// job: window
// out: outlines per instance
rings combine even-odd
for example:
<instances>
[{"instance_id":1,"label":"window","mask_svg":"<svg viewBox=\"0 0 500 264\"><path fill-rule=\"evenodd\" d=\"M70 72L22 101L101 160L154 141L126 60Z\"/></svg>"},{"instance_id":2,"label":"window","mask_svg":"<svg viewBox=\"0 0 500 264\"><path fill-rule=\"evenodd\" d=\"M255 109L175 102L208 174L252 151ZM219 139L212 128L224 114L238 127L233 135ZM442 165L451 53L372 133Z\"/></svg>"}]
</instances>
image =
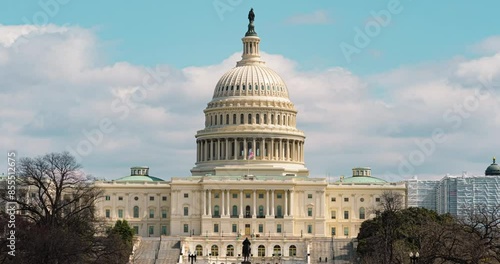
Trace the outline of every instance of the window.
<instances>
[{"instance_id":1,"label":"window","mask_svg":"<svg viewBox=\"0 0 500 264\"><path fill-rule=\"evenodd\" d=\"M311 234L312 232L312 225L307 225L307 233Z\"/></svg>"},{"instance_id":2,"label":"window","mask_svg":"<svg viewBox=\"0 0 500 264\"><path fill-rule=\"evenodd\" d=\"M189 207L185 207L183 208L184 212L184 216L188 216L189 214Z\"/></svg>"},{"instance_id":3,"label":"window","mask_svg":"<svg viewBox=\"0 0 500 264\"><path fill-rule=\"evenodd\" d=\"M336 211L331 211L331 219L336 219Z\"/></svg>"},{"instance_id":4,"label":"window","mask_svg":"<svg viewBox=\"0 0 500 264\"><path fill-rule=\"evenodd\" d=\"M336 197L331 197L331 202L336 202Z\"/></svg>"},{"instance_id":5,"label":"window","mask_svg":"<svg viewBox=\"0 0 500 264\"><path fill-rule=\"evenodd\" d=\"M150 201L154 201L154 196L150 196L149 199Z\"/></svg>"},{"instance_id":6,"label":"window","mask_svg":"<svg viewBox=\"0 0 500 264\"><path fill-rule=\"evenodd\" d=\"M214 211L213 215L217 217L218 216L220 216L220 210L218 205L215 205L214 207Z\"/></svg>"},{"instance_id":7,"label":"window","mask_svg":"<svg viewBox=\"0 0 500 264\"><path fill-rule=\"evenodd\" d=\"M263 229L263 224L259 224L258 227L258 231L259 233L263 233L264 232Z\"/></svg>"},{"instance_id":8,"label":"window","mask_svg":"<svg viewBox=\"0 0 500 264\"><path fill-rule=\"evenodd\" d=\"M118 216L119 218L123 218L123 209L118 209Z\"/></svg>"},{"instance_id":9,"label":"window","mask_svg":"<svg viewBox=\"0 0 500 264\"><path fill-rule=\"evenodd\" d=\"M282 225L281 224L277 224L276 228L276 232L279 233L283 232L282 231Z\"/></svg>"},{"instance_id":10,"label":"window","mask_svg":"<svg viewBox=\"0 0 500 264\"><path fill-rule=\"evenodd\" d=\"M348 227L344 227L344 236L349 236L349 228Z\"/></svg>"},{"instance_id":11,"label":"window","mask_svg":"<svg viewBox=\"0 0 500 264\"><path fill-rule=\"evenodd\" d=\"M105 200L108 201L110 200L110 196L106 195L108 196L105 196Z\"/></svg>"},{"instance_id":12,"label":"window","mask_svg":"<svg viewBox=\"0 0 500 264\"><path fill-rule=\"evenodd\" d=\"M296 256L297 249L295 245L291 245L289 248L289 256Z\"/></svg>"},{"instance_id":13,"label":"window","mask_svg":"<svg viewBox=\"0 0 500 264\"><path fill-rule=\"evenodd\" d=\"M238 207L235 205L233 205L232 210L232 216L238 216Z\"/></svg>"},{"instance_id":14,"label":"window","mask_svg":"<svg viewBox=\"0 0 500 264\"><path fill-rule=\"evenodd\" d=\"M376 202L380 202L380 198L377 197L375 200Z\"/></svg>"},{"instance_id":15,"label":"window","mask_svg":"<svg viewBox=\"0 0 500 264\"><path fill-rule=\"evenodd\" d=\"M282 199L282 194L280 193L277 194L277 199Z\"/></svg>"},{"instance_id":16,"label":"window","mask_svg":"<svg viewBox=\"0 0 500 264\"><path fill-rule=\"evenodd\" d=\"M236 114L233 114L233 120L232 124L236 124Z\"/></svg>"},{"instance_id":17,"label":"window","mask_svg":"<svg viewBox=\"0 0 500 264\"><path fill-rule=\"evenodd\" d=\"M216 256L220 255L218 253L218 246L216 245L212 245L211 248L211 256Z\"/></svg>"},{"instance_id":18,"label":"window","mask_svg":"<svg viewBox=\"0 0 500 264\"><path fill-rule=\"evenodd\" d=\"M118 198L119 201L122 201L123 199L122 195L121 197L120 195Z\"/></svg>"},{"instance_id":19,"label":"window","mask_svg":"<svg viewBox=\"0 0 500 264\"><path fill-rule=\"evenodd\" d=\"M135 199L133 200L138 201L139 198L137 196L133 198Z\"/></svg>"},{"instance_id":20,"label":"window","mask_svg":"<svg viewBox=\"0 0 500 264\"><path fill-rule=\"evenodd\" d=\"M149 218L154 218L155 212L154 214L154 209L150 209L149 212Z\"/></svg>"},{"instance_id":21,"label":"window","mask_svg":"<svg viewBox=\"0 0 500 264\"><path fill-rule=\"evenodd\" d=\"M344 197L344 202L349 202L349 198L348 197Z\"/></svg>"},{"instance_id":22,"label":"window","mask_svg":"<svg viewBox=\"0 0 500 264\"><path fill-rule=\"evenodd\" d=\"M189 194L188 193L184 193L184 198L188 198L189 196Z\"/></svg>"},{"instance_id":23,"label":"window","mask_svg":"<svg viewBox=\"0 0 500 264\"><path fill-rule=\"evenodd\" d=\"M264 217L264 208L261 204L258 208L258 216L260 217Z\"/></svg>"},{"instance_id":24,"label":"window","mask_svg":"<svg viewBox=\"0 0 500 264\"><path fill-rule=\"evenodd\" d=\"M261 257L265 257L266 253L265 255L265 246L263 245L259 245L258 248L258 256Z\"/></svg>"},{"instance_id":25,"label":"window","mask_svg":"<svg viewBox=\"0 0 500 264\"><path fill-rule=\"evenodd\" d=\"M184 233L188 233L189 231L189 225L188 224L184 224L183 227L183 231Z\"/></svg>"},{"instance_id":26,"label":"window","mask_svg":"<svg viewBox=\"0 0 500 264\"><path fill-rule=\"evenodd\" d=\"M312 194L308 194L308 198L311 199L312 199Z\"/></svg>"},{"instance_id":27,"label":"window","mask_svg":"<svg viewBox=\"0 0 500 264\"><path fill-rule=\"evenodd\" d=\"M226 120L225 124L228 125L229 123L229 114L226 114Z\"/></svg>"},{"instance_id":28,"label":"window","mask_svg":"<svg viewBox=\"0 0 500 264\"><path fill-rule=\"evenodd\" d=\"M363 207L362 206L359 210L359 219L365 219L365 208Z\"/></svg>"},{"instance_id":29,"label":"window","mask_svg":"<svg viewBox=\"0 0 500 264\"><path fill-rule=\"evenodd\" d=\"M134 233L135 235L139 234L139 227L137 226L133 226Z\"/></svg>"},{"instance_id":30,"label":"window","mask_svg":"<svg viewBox=\"0 0 500 264\"><path fill-rule=\"evenodd\" d=\"M267 114L264 114L263 120L264 124L265 124L269 123L267 121Z\"/></svg>"},{"instance_id":31,"label":"window","mask_svg":"<svg viewBox=\"0 0 500 264\"><path fill-rule=\"evenodd\" d=\"M149 232L148 232L150 236L153 235L154 235L154 226L149 226L148 230L149 228Z\"/></svg>"},{"instance_id":32,"label":"window","mask_svg":"<svg viewBox=\"0 0 500 264\"><path fill-rule=\"evenodd\" d=\"M349 219L349 211L344 211L344 219Z\"/></svg>"},{"instance_id":33,"label":"window","mask_svg":"<svg viewBox=\"0 0 500 264\"><path fill-rule=\"evenodd\" d=\"M260 124L260 115L258 114L256 114L256 124Z\"/></svg>"},{"instance_id":34,"label":"window","mask_svg":"<svg viewBox=\"0 0 500 264\"><path fill-rule=\"evenodd\" d=\"M246 193L245 196L247 198L251 198L251 194L250 193Z\"/></svg>"},{"instance_id":35,"label":"window","mask_svg":"<svg viewBox=\"0 0 500 264\"><path fill-rule=\"evenodd\" d=\"M214 193L214 198L218 199L220 197L219 193Z\"/></svg>"},{"instance_id":36,"label":"window","mask_svg":"<svg viewBox=\"0 0 500 264\"><path fill-rule=\"evenodd\" d=\"M277 217L282 217L283 215L282 211L282 207L283 206L279 205L277 207Z\"/></svg>"},{"instance_id":37,"label":"window","mask_svg":"<svg viewBox=\"0 0 500 264\"><path fill-rule=\"evenodd\" d=\"M237 224L232 224L232 231L233 233L237 233Z\"/></svg>"},{"instance_id":38,"label":"window","mask_svg":"<svg viewBox=\"0 0 500 264\"><path fill-rule=\"evenodd\" d=\"M331 235L334 236L336 235L336 229L337 228L333 227L331 229Z\"/></svg>"},{"instance_id":39,"label":"window","mask_svg":"<svg viewBox=\"0 0 500 264\"><path fill-rule=\"evenodd\" d=\"M364 202L364 198L360 198L360 202Z\"/></svg>"},{"instance_id":40,"label":"window","mask_svg":"<svg viewBox=\"0 0 500 264\"><path fill-rule=\"evenodd\" d=\"M219 225L218 224L214 224L213 231L214 233L218 233L219 231Z\"/></svg>"},{"instance_id":41,"label":"window","mask_svg":"<svg viewBox=\"0 0 500 264\"><path fill-rule=\"evenodd\" d=\"M279 245L275 245L273 248L273 255L277 256L280 255L281 255L281 247Z\"/></svg>"},{"instance_id":42,"label":"window","mask_svg":"<svg viewBox=\"0 0 500 264\"><path fill-rule=\"evenodd\" d=\"M167 201L167 196L162 196L162 201Z\"/></svg>"},{"instance_id":43,"label":"window","mask_svg":"<svg viewBox=\"0 0 500 264\"><path fill-rule=\"evenodd\" d=\"M263 199L264 197L264 193L259 193L258 196L259 199Z\"/></svg>"},{"instance_id":44,"label":"window","mask_svg":"<svg viewBox=\"0 0 500 264\"><path fill-rule=\"evenodd\" d=\"M240 124L244 124L244 114L241 114L240 117Z\"/></svg>"},{"instance_id":45,"label":"window","mask_svg":"<svg viewBox=\"0 0 500 264\"><path fill-rule=\"evenodd\" d=\"M234 256L234 246L232 245L228 245L226 250L227 254L225 255L230 256Z\"/></svg>"},{"instance_id":46,"label":"window","mask_svg":"<svg viewBox=\"0 0 500 264\"><path fill-rule=\"evenodd\" d=\"M247 122L248 120L248 124L252 124L252 114L248 114L248 119Z\"/></svg>"},{"instance_id":47,"label":"window","mask_svg":"<svg viewBox=\"0 0 500 264\"><path fill-rule=\"evenodd\" d=\"M232 196L233 200L234 199L238 198L238 194L237 193L233 193Z\"/></svg>"},{"instance_id":48,"label":"window","mask_svg":"<svg viewBox=\"0 0 500 264\"><path fill-rule=\"evenodd\" d=\"M139 218L139 208L138 206L134 206L133 209L133 217L135 218Z\"/></svg>"},{"instance_id":49,"label":"window","mask_svg":"<svg viewBox=\"0 0 500 264\"><path fill-rule=\"evenodd\" d=\"M202 256L203 254L203 249L202 245L196 245L195 251L196 249L196 255L198 256Z\"/></svg>"},{"instance_id":50,"label":"window","mask_svg":"<svg viewBox=\"0 0 500 264\"><path fill-rule=\"evenodd\" d=\"M312 216L312 208L308 208L307 214L308 216Z\"/></svg>"},{"instance_id":51,"label":"window","mask_svg":"<svg viewBox=\"0 0 500 264\"><path fill-rule=\"evenodd\" d=\"M161 235L167 235L167 229L166 225L162 225L161 228Z\"/></svg>"},{"instance_id":52,"label":"window","mask_svg":"<svg viewBox=\"0 0 500 264\"><path fill-rule=\"evenodd\" d=\"M110 218L110 209L106 209L105 213L106 217L106 218Z\"/></svg>"},{"instance_id":53,"label":"window","mask_svg":"<svg viewBox=\"0 0 500 264\"><path fill-rule=\"evenodd\" d=\"M166 209L162 209L162 218L167 218L167 210Z\"/></svg>"}]
</instances>

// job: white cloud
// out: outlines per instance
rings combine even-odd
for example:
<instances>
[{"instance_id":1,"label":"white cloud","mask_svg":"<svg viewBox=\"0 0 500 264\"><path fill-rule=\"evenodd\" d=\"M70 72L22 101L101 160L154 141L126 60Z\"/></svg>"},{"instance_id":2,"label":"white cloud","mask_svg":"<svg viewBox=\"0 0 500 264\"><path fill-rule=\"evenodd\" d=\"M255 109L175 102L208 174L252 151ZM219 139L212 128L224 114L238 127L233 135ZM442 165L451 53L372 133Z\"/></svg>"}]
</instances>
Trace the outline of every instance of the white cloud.
<instances>
[{"instance_id":1,"label":"white cloud","mask_svg":"<svg viewBox=\"0 0 500 264\"><path fill-rule=\"evenodd\" d=\"M491 36L472 46L472 50L479 53L484 54L490 54L500 52L500 36Z\"/></svg>"},{"instance_id":2,"label":"white cloud","mask_svg":"<svg viewBox=\"0 0 500 264\"><path fill-rule=\"evenodd\" d=\"M3 109L0 113L0 150L17 149L22 156L30 156L77 147L83 141L95 141L89 154L83 156L81 161L87 171L98 177L116 178L127 174L129 166L149 164L153 175L166 179L175 176L187 176L195 161L195 144L194 135L204 124L203 109L211 98L217 79L235 65L241 54L233 54L219 64L202 67L173 68L167 65L148 68L124 62L107 65L99 61L98 41L92 31L68 27L29 27L29 38L21 45L15 46L23 31L16 27L0 26L0 31L9 36L0 41L0 103ZM357 166L372 166L374 176L389 177L394 180L417 174L429 177L466 170L470 173L482 173L493 155L498 155L498 139L492 131L500 131L500 105L499 100L500 58L497 54L468 60L461 58L448 61L405 66L391 71L365 77L355 75L347 69L337 67L319 71L299 71L297 63L281 55L263 53L263 59L281 75L288 85L291 99L299 111L298 127L306 132L306 163L313 176L338 175L349 175L351 168ZM431 154L426 154L421 164L415 165L412 172L400 174L398 165L430 139L435 129L442 129L446 135L445 143L436 143ZM112 132L98 134L99 123L109 119ZM477 99L476 91L485 84L490 86L489 95ZM454 109L458 105L468 105L463 117ZM444 114L451 110L447 120Z\"/></svg>"},{"instance_id":3,"label":"white cloud","mask_svg":"<svg viewBox=\"0 0 500 264\"><path fill-rule=\"evenodd\" d=\"M307 13L297 14L290 17L286 19L286 23L291 24L327 24L332 23L332 20L326 10L318 10L311 13Z\"/></svg>"}]
</instances>

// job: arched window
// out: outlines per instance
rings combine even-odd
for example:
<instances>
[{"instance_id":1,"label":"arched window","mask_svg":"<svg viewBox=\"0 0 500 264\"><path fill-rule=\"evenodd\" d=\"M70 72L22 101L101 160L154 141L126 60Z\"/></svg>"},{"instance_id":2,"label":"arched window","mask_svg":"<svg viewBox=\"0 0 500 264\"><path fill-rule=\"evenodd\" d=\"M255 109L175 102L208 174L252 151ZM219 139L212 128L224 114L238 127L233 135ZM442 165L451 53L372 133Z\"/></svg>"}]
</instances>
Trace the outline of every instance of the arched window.
<instances>
[{"instance_id":1,"label":"arched window","mask_svg":"<svg viewBox=\"0 0 500 264\"><path fill-rule=\"evenodd\" d=\"M260 124L260 115L258 114L256 114L256 124Z\"/></svg>"},{"instance_id":2,"label":"arched window","mask_svg":"<svg viewBox=\"0 0 500 264\"><path fill-rule=\"evenodd\" d=\"M217 125L217 119L218 121L217 116L218 115L215 115L215 120L214 124Z\"/></svg>"},{"instance_id":3,"label":"arched window","mask_svg":"<svg viewBox=\"0 0 500 264\"><path fill-rule=\"evenodd\" d=\"M261 204L258 208L259 217L264 217L264 208Z\"/></svg>"},{"instance_id":4,"label":"arched window","mask_svg":"<svg viewBox=\"0 0 500 264\"><path fill-rule=\"evenodd\" d=\"M238 216L238 207L235 205L233 205L232 210L232 216Z\"/></svg>"},{"instance_id":5,"label":"arched window","mask_svg":"<svg viewBox=\"0 0 500 264\"><path fill-rule=\"evenodd\" d=\"M280 121L281 121L280 115L277 115L277 125L280 125Z\"/></svg>"},{"instance_id":6,"label":"arched window","mask_svg":"<svg viewBox=\"0 0 500 264\"><path fill-rule=\"evenodd\" d=\"M248 120L248 124L252 124L252 114L248 114L248 119L247 122Z\"/></svg>"},{"instance_id":7,"label":"arched window","mask_svg":"<svg viewBox=\"0 0 500 264\"><path fill-rule=\"evenodd\" d=\"M264 114L264 116L263 120L264 118L263 123L265 124L269 123L267 121L267 114Z\"/></svg>"},{"instance_id":8,"label":"arched window","mask_svg":"<svg viewBox=\"0 0 500 264\"><path fill-rule=\"evenodd\" d=\"M229 123L229 114L226 114L226 125L230 124Z\"/></svg>"},{"instance_id":9,"label":"arched window","mask_svg":"<svg viewBox=\"0 0 500 264\"><path fill-rule=\"evenodd\" d=\"M224 124L223 123L223 116L221 113L220 118L220 125Z\"/></svg>"},{"instance_id":10,"label":"arched window","mask_svg":"<svg viewBox=\"0 0 500 264\"><path fill-rule=\"evenodd\" d=\"M219 208L219 207L220 206L216 205L214 207L214 214L212 215L216 216L219 216L220 215L219 211L220 213Z\"/></svg>"},{"instance_id":11,"label":"arched window","mask_svg":"<svg viewBox=\"0 0 500 264\"><path fill-rule=\"evenodd\" d=\"M213 117L211 114L210 119L210 126L214 125L213 124Z\"/></svg>"},{"instance_id":12,"label":"arched window","mask_svg":"<svg viewBox=\"0 0 500 264\"><path fill-rule=\"evenodd\" d=\"M244 114L241 114L240 117L240 124L244 124Z\"/></svg>"},{"instance_id":13,"label":"arched window","mask_svg":"<svg viewBox=\"0 0 500 264\"><path fill-rule=\"evenodd\" d=\"M202 245L196 245L196 255L199 256L203 256L203 249Z\"/></svg>"},{"instance_id":14,"label":"arched window","mask_svg":"<svg viewBox=\"0 0 500 264\"><path fill-rule=\"evenodd\" d=\"M289 256L296 256L297 249L295 245L291 245L289 248Z\"/></svg>"},{"instance_id":15,"label":"arched window","mask_svg":"<svg viewBox=\"0 0 500 264\"><path fill-rule=\"evenodd\" d=\"M216 245L212 245L211 248L211 256L218 256L219 254L218 250L218 246Z\"/></svg>"},{"instance_id":16,"label":"arched window","mask_svg":"<svg viewBox=\"0 0 500 264\"><path fill-rule=\"evenodd\" d=\"M273 249L273 255L278 256L281 254L281 247L279 245L275 245Z\"/></svg>"},{"instance_id":17,"label":"arched window","mask_svg":"<svg viewBox=\"0 0 500 264\"><path fill-rule=\"evenodd\" d=\"M232 245L228 245L227 248L227 254L225 255L230 256L234 256L234 246Z\"/></svg>"},{"instance_id":18,"label":"arched window","mask_svg":"<svg viewBox=\"0 0 500 264\"><path fill-rule=\"evenodd\" d=\"M365 208L363 207L362 206L359 210L359 219L365 219Z\"/></svg>"},{"instance_id":19,"label":"arched window","mask_svg":"<svg viewBox=\"0 0 500 264\"><path fill-rule=\"evenodd\" d=\"M232 124L236 124L236 114L233 114L233 120Z\"/></svg>"},{"instance_id":20,"label":"arched window","mask_svg":"<svg viewBox=\"0 0 500 264\"><path fill-rule=\"evenodd\" d=\"M282 217L283 216L282 207L283 206L279 205L277 207L277 217Z\"/></svg>"},{"instance_id":21,"label":"arched window","mask_svg":"<svg viewBox=\"0 0 500 264\"><path fill-rule=\"evenodd\" d=\"M265 255L265 246L263 245L259 245L258 248L258 256L261 257L265 257L266 253Z\"/></svg>"},{"instance_id":22,"label":"arched window","mask_svg":"<svg viewBox=\"0 0 500 264\"><path fill-rule=\"evenodd\" d=\"M274 121L274 114L271 114L271 124L272 124L276 123Z\"/></svg>"},{"instance_id":23,"label":"arched window","mask_svg":"<svg viewBox=\"0 0 500 264\"><path fill-rule=\"evenodd\" d=\"M246 218L250 218L251 216L250 211L250 207L248 204L245 209L245 214Z\"/></svg>"},{"instance_id":24,"label":"arched window","mask_svg":"<svg viewBox=\"0 0 500 264\"><path fill-rule=\"evenodd\" d=\"M139 208L138 206L134 206L133 209L133 217L135 218L139 218Z\"/></svg>"}]
</instances>

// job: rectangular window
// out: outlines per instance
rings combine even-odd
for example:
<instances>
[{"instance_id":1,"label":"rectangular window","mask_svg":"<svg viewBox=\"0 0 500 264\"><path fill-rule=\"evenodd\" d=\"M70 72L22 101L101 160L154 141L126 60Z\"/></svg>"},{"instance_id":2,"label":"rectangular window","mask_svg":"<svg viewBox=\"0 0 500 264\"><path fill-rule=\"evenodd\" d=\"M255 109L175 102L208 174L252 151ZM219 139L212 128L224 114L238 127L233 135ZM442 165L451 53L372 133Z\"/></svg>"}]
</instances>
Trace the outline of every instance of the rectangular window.
<instances>
[{"instance_id":1,"label":"rectangular window","mask_svg":"<svg viewBox=\"0 0 500 264\"><path fill-rule=\"evenodd\" d=\"M188 224L184 224L183 227L183 231L184 233L188 233L189 231L189 225Z\"/></svg>"},{"instance_id":2,"label":"rectangular window","mask_svg":"<svg viewBox=\"0 0 500 264\"><path fill-rule=\"evenodd\" d=\"M282 199L282 194L280 193L277 194L277 199Z\"/></svg>"},{"instance_id":3,"label":"rectangular window","mask_svg":"<svg viewBox=\"0 0 500 264\"><path fill-rule=\"evenodd\" d=\"M118 198L119 201L122 201L123 199L122 195L121 197L120 195Z\"/></svg>"},{"instance_id":4,"label":"rectangular window","mask_svg":"<svg viewBox=\"0 0 500 264\"><path fill-rule=\"evenodd\" d=\"M263 228L263 224L259 224L258 227L258 231L259 233L263 233L264 232Z\"/></svg>"},{"instance_id":5,"label":"rectangular window","mask_svg":"<svg viewBox=\"0 0 500 264\"><path fill-rule=\"evenodd\" d=\"M123 218L123 209L118 209L118 216L119 218Z\"/></svg>"},{"instance_id":6,"label":"rectangular window","mask_svg":"<svg viewBox=\"0 0 500 264\"><path fill-rule=\"evenodd\" d=\"M110 218L110 209L106 209L105 213L106 217L106 218Z\"/></svg>"},{"instance_id":7,"label":"rectangular window","mask_svg":"<svg viewBox=\"0 0 500 264\"><path fill-rule=\"evenodd\" d=\"M233 233L237 233L237 224L232 224L232 231Z\"/></svg>"},{"instance_id":8,"label":"rectangular window","mask_svg":"<svg viewBox=\"0 0 500 264\"><path fill-rule=\"evenodd\" d=\"M219 231L219 225L218 224L214 224L214 228L213 231L214 233L218 233Z\"/></svg>"},{"instance_id":9,"label":"rectangular window","mask_svg":"<svg viewBox=\"0 0 500 264\"><path fill-rule=\"evenodd\" d=\"M105 198L106 201L109 201L110 200L110 196L106 195Z\"/></svg>"},{"instance_id":10,"label":"rectangular window","mask_svg":"<svg viewBox=\"0 0 500 264\"><path fill-rule=\"evenodd\" d=\"M307 212L308 216L312 216L312 208L308 208L308 211Z\"/></svg>"},{"instance_id":11,"label":"rectangular window","mask_svg":"<svg viewBox=\"0 0 500 264\"><path fill-rule=\"evenodd\" d=\"M331 202L336 202L336 197L331 197Z\"/></svg>"},{"instance_id":12,"label":"rectangular window","mask_svg":"<svg viewBox=\"0 0 500 264\"><path fill-rule=\"evenodd\" d=\"M232 196L233 200L234 199L238 198L238 194L237 193L233 193Z\"/></svg>"},{"instance_id":13,"label":"rectangular window","mask_svg":"<svg viewBox=\"0 0 500 264\"><path fill-rule=\"evenodd\" d=\"M149 235L154 235L154 226L149 226L149 233L148 231Z\"/></svg>"},{"instance_id":14,"label":"rectangular window","mask_svg":"<svg viewBox=\"0 0 500 264\"><path fill-rule=\"evenodd\" d=\"M167 235L167 226L163 225L161 227L161 234L163 235Z\"/></svg>"},{"instance_id":15,"label":"rectangular window","mask_svg":"<svg viewBox=\"0 0 500 264\"><path fill-rule=\"evenodd\" d=\"M149 199L150 201L154 201L154 196L150 196Z\"/></svg>"},{"instance_id":16,"label":"rectangular window","mask_svg":"<svg viewBox=\"0 0 500 264\"><path fill-rule=\"evenodd\" d=\"M349 227L344 227L344 236L349 236Z\"/></svg>"},{"instance_id":17,"label":"rectangular window","mask_svg":"<svg viewBox=\"0 0 500 264\"><path fill-rule=\"evenodd\" d=\"M311 199L312 199L312 194L308 194L308 198Z\"/></svg>"},{"instance_id":18,"label":"rectangular window","mask_svg":"<svg viewBox=\"0 0 500 264\"><path fill-rule=\"evenodd\" d=\"M333 227L331 229L331 235L334 236L336 235L336 229L337 228Z\"/></svg>"},{"instance_id":19,"label":"rectangular window","mask_svg":"<svg viewBox=\"0 0 500 264\"><path fill-rule=\"evenodd\" d=\"M312 234L312 225L308 225L307 228L307 233Z\"/></svg>"},{"instance_id":20,"label":"rectangular window","mask_svg":"<svg viewBox=\"0 0 500 264\"><path fill-rule=\"evenodd\" d=\"M264 193L259 193L258 196L259 199L263 199L264 197Z\"/></svg>"},{"instance_id":21,"label":"rectangular window","mask_svg":"<svg viewBox=\"0 0 500 264\"><path fill-rule=\"evenodd\" d=\"M344 211L344 219L349 219L349 211Z\"/></svg>"},{"instance_id":22,"label":"rectangular window","mask_svg":"<svg viewBox=\"0 0 500 264\"><path fill-rule=\"evenodd\" d=\"M167 201L167 196L162 196L162 201Z\"/></svg>"},{"instance_id":23,"label":"rectangular window","mask_svg":"<svg viewBox=\"0 0 500 264\"><path fill-rule=\"evenodd\" d=\"M277 228L276 231L277 233L281 233L282 231L282 225L281 224L277 224Z\"/></svg>"},{"instance_id":24,"label":"rectangular window","mask_svg":"<svg viewBox=\"0 0 500 264\"><path fill-rule=\"evenodd\" d=\"M246 193L245 196L247 198L251 198L251 194L250 193Z\"/></svg>"},{"instance_id":25,"label":"rectangular window","mask_svg":"<svg viewBox=\"0 0 500 264\"><path fill-rule=\"evenodd\" d=\"M347 197L345 197L344 200L344 202L349 202L349 198Z\"/></svg>"},{"instance_id":26,"label":"rectangular window","mask_svg":"<svg viewBox=\"0 0 500 264\"><path fill-rule=\"evenodd\" d=\"M167 218L167 210L163 209L162 212L162 218Z\"/></svg>"},{"instance_id":27,"label":"rectangular window","mask_svg":"<svg viewBox=\"0 0 500 264\"><path fill-rule=\"evenodd\" d=\"M150 209L149 212L149 218L154 218L154 213L155 215L154 210L155 209Z\"/></svg>"},{"instance_id":28,"label":"rectangular window","mask_svg":"<svg viewBox=\"0 0 500 264\"><path fill-rule=\"evenodd\" d=\"M137 226L133 226L134 234L137 235L139 234L139 227Z\"/></svg>"},{"instance_id":29,"label":"rectangular window","mask_svg":"<svg viewBox=\"0 0 500 264\"><path fill-rule=\"evenodd\" d=\"M188 198L189 196L189 194L187 193L182 194L184 195L184 198Z\"/></svg>"},{"instance_id":30,"label":"rectangular window","mask_svg":"<svg viewBox=\"0 0 500 264\"><path fill-rule=\"evenodd\" d=\"M188 216L189 214L189 208L188 207L184 207L184 216Z\"/></svg>"},{"instance_id":31,"label":"rectangular window","mask_svg":"<svg viewBox=\"0 0 500 264\"><path fill-rule=\"evenodd\" d=\"M336 219L336 211L331 211L331 219Z\"/></svg>"}]
</instances>

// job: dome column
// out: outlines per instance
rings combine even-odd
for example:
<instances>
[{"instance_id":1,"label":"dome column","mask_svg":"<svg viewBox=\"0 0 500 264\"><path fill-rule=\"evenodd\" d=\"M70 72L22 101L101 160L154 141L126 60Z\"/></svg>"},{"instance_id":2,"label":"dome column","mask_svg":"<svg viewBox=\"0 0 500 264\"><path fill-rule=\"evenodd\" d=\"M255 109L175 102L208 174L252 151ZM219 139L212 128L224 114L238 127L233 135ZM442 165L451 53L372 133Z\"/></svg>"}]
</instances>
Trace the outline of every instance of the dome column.
<instances>
[{"instance_id":1,"label":"dome column","mask_svg":"<svg viewBox=\"0 0 500 264\"><path fill-rule=\"evenodd\" d=\"M273 160L274 158L274 140L275 139L271 138L271 143L270 147L271 145L270 156L270 160Z\"/></svg>"},{"instance_id":2,"label":"dome column","mask_svg":"<svg viewBox=\"0 0 500 264\"><path fill-rule=\"evenodd\" d=\"M234 148L233 146L234 153L233 160L236 160L237 158L237 138L235 138L233 139L234 143Z\"/></svg>"},{"instance_id":3,"label":"dome column","mask_svg":"<svg viewBox=\"0 0 500 264\"><path fill-rule=\"evenodd\" d=\"M267 158L266 153L266 139L264 138L262 138L262 145L261 149L262 147L261 159L264 160Z\"/></svg>"},{"instance_id":4,"label":"dome column","mask_svg":"<svg viewBox=\"0 0 500 264\"><path fill-rule=\"evenodd\" d=\"M254 160L257 159L257 153L256 142L256 138L253 138L252 141L252 150L254 154L253 156L254 156L253 158Z\"/></svg>"}]
</instances>

